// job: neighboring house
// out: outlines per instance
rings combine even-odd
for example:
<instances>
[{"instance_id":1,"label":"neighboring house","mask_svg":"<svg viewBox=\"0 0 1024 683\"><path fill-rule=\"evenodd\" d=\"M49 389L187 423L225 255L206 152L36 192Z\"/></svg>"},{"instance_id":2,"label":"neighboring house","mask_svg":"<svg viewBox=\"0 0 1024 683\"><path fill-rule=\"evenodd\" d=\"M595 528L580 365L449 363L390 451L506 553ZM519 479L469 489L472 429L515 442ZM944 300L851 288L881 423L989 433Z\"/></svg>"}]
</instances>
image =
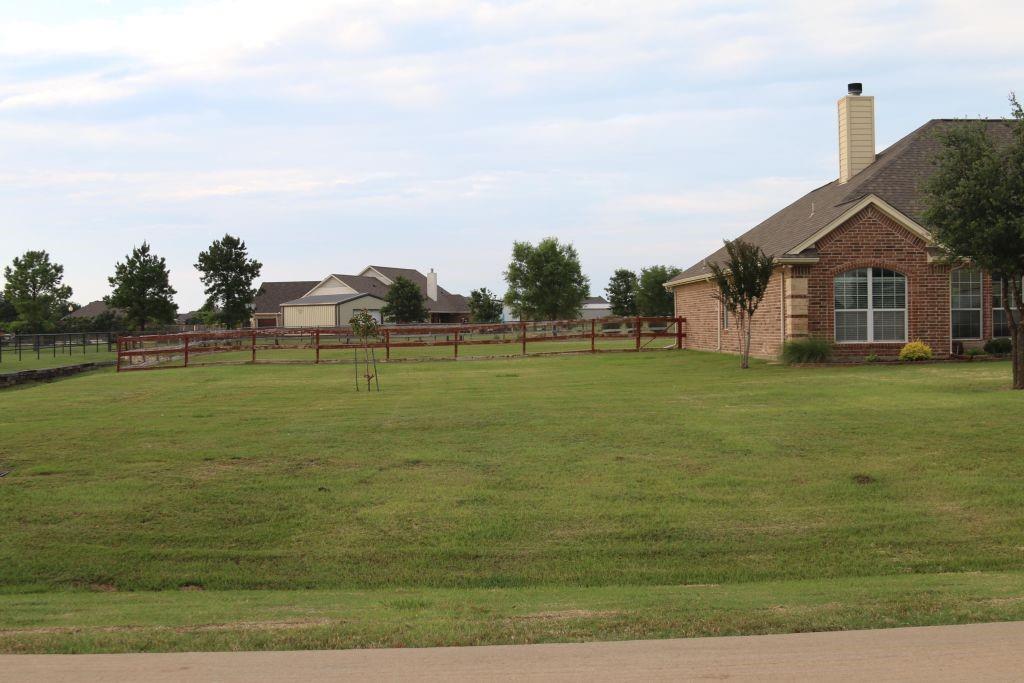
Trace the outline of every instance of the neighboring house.
<instances>
[{"instance_id":1,"label":"neighboring house","mask_svg":"<svg viewBox=\"0 0 1024 683\"><path fill-rule=\"evenodd\" d=\"M279 327L284 325L281 304L301 297L320 282L316 281L289 281L287 282L265 282L260 285L253 303L253 315L251 323L253 327Z\"/></svg>"},{"instance_id":2,"label":"neighboring house","mask_svg":"<svg viewBox=\"0 0 1024 683\"><path fill-rule=\"evenodd\" d=\"M123 310L109 307L103 300L95 300L79 308L65 316L65 319L70 319L93 318L107 313L111 313L119 316L123 314Z\"/></svg>"},{"instance_id":3,"label":"neighboring house","mask_svg":"<svg viewBox=\"0 0 1024 683\"><path fill-rule=\"evenodd\" d=\"M607 300L599 296L597 297L587 297L584 301L582 308L582 319L595 319L611 316L611 305Z\"/></svg>"},{"instance_id":4,"label":"neighboring house","mask_svg":"<svg viewBox=\"0 0 1024 683\"><path fill-rule=\"evenodd\" d=\"M756 245L775 258L777 266L764 299L753 319L751 353L764 357L777 356L784 341L810 336L834 341L838 357L895 356L905 342L919 339L929 344L937 356L946 356L963 346L976 346L988 338L1007 334L998 288L993 291L991 277L967 265L951 266L943 262L922 216L925 205L920 183L934 171L933 159L942 146L935 133L961 121L939 119L930 121L876 155L874 141L874 97L861 95L860 84L850 84L849 93L838 101L840 174L837 179L811 192L742 235L742 239ZM686 318L687 347L735 352L741 348L738 327L715 298L708 264L725 261L724 247L669 281L665 287L674 293L676 315ZM983 121L993 139L1009 140L1013 130L1002 120Z\"/></svg>"},{"instance_id":5,"label":"neighboring house","mask_svg":"<svg viewBox=\"0 0 1024 683\"><path fill-rule=\"evenodd\" d=\"M419 286L426 300L425 304L432 323L456 323L468 320L469 313L468 300L463 296L449 293L437 284L437 274L432 270L426 275L412 269L377 266L369 266L357 275L331 274L320 281L268 283L261 285L254 304L253 326L312 327L330 327L347 324L355 311L366 309L378 319L390 286L399 276L407 278Z\"/></svg>"}]
</instances>

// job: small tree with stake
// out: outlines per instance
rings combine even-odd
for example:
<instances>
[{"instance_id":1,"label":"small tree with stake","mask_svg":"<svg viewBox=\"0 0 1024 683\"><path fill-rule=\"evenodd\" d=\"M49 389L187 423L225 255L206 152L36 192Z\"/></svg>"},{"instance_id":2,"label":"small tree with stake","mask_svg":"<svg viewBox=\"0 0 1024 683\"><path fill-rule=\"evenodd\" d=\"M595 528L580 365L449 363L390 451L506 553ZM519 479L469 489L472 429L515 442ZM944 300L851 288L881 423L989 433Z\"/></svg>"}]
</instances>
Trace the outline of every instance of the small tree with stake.
<instances>
[{"instance_id":1,"label":"small tree with stake","mask_svg":"<svg viewBox=\"0 0 1024 683\"><path fill-rule=\"evenodd\" d=\"M726 309L735 315L738 321L742 342L741 368L748 369L751 338L751 325L752 319L766 291L775 266L773 257L765 255L759 247L738 239L733 241L725 240L725 246L728 258L724 264L709 264L718 291L716 297Z\"/></svg>"},{"instance_id":2,"label":"small tree with stake","mask_svg":"<svg viewBox=\"0 0 1024 683\"><path fill-rule=\"evenodd\" d=\"M379 327L377 321L367 310L356 311L349 323L355 336L359 338L361 347L363 351L363 366L364 370L363 377L366 381L367 391L371 391L371 382L375 382L377 391L380 391L379 381L374 350L370 345L369 340L379 335ZM356 388L358 392L360 387L358 349L355 349Z\"/></svg>"}]
</instances>

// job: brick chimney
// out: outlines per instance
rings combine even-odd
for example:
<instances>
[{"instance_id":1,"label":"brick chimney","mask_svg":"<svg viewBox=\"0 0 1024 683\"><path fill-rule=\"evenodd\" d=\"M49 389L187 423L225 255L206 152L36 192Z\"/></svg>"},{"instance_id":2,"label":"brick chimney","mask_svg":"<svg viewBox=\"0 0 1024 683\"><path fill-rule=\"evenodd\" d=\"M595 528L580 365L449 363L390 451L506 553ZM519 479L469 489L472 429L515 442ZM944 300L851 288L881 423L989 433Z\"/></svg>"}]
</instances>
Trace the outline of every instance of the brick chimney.
<instances>
[{"instance_id":1,"label":"brick chimney","mask_svg":"<svg viewBox=\"0 0 1024 683\"><path fill-rule=\"evenodd\" d=\"M849 83L848 94L838 100L839 161L840 165L839 182L845 183L875 160L874 96L862 96L862 83Z\"/></svg>"},{"instance_id":2,"label":"brick chimney","mask_svg":"<svg viewBox=\"0 0 1024 683\"><path fill-rule=\"evenodd\" d=\"M430 272L427 275L427 297L432 301L437 301L438 296L437 273L431 268Z\"/></svg>"}]
</instances>

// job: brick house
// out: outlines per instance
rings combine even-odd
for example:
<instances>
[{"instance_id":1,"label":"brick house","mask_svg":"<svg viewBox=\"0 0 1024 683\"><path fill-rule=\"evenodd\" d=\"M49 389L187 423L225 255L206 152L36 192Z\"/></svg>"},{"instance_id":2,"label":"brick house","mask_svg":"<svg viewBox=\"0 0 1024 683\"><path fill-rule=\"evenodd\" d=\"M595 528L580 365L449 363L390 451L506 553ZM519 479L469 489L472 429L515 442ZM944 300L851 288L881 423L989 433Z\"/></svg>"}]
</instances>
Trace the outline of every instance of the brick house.
<instances>
[{"instance_id":1,"label":"brick house","mask_svg":"<svg viewBox=\"0 0 1024 683\"><path fill-rule=\"evenodd\" d=\"M952 267L944 263L923 220L924 198L920 185L934 169L933 160L941 145L934 133L959 121L938 118L927 123L876 155L874 143L874 98L861 95L860 84L850 84L849 93L838 101L840 173L836 180L817 188L748 231L741 237L775 257L777 266L764 299L753 319L751 353L761 357L775 357L786 340L810 336L834 341L836 357L853 359L875 354L881 357L895 357L905 342L919 339L929 344L938 358L981 343L991 337L1008 335L997 286L994 290L990 276L966 265ZM708 265L725 259L724 247L665 283L674 296L676 315L687 318L687 344L691 348L737 352L741 349L738 327L715 298ZM1010 140L1010 125L1000 120L985 120L990 136L996 140Z\"/></svg>"}]
</instances>

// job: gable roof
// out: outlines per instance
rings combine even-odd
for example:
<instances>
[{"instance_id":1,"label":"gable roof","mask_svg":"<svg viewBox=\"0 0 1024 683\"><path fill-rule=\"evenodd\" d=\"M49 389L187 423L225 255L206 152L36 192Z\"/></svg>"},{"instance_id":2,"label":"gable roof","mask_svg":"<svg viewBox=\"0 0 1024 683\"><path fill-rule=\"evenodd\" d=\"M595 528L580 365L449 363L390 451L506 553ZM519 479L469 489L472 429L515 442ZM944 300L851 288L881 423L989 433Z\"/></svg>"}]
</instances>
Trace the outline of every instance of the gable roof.
<instances>
[{"instance_id":1,"label":"gable roof","mask_svg":"<svg viewBox=\"0 0 1024 683\"><path fill-rule=\"evenodd\" d=\"M427 299L425 304L428 311L442 313L469 313L468 299L462 295L450 293L439 285L437 301ZM370 265L364 271L373 270L392 282L399 277L403 277L418 285L423 295L427 296L427 276L417 270L412 269ZM366 275L366 278L381 282L375 278Z\"/></svg>"},{"instance_id":2,"label":"gable roof","mask_svg":"<svg viewBox=\"0 0 1024 683\"><path fill-rule=\"evenodd\" d=\"M321 305L328 304L338 304L366 297L374 297L375 295L363 292L356 293L316 295L300 297L290 301L282 302L281 306Z\"/></svg>"},{"instance_id":3,"label":"gable roof","mask_svg":"<svg viewBox=\"0 0 1024 683\"><path fill-rule=\"evenodd\" d=\"M933 160L942 147L938 132L971 120L957 119L933 119L876 155L876 160L843 185L837 179L810 192L740 236L743 240L760 247L766 254L777 258L800 255L799 250L810 249L810 241L818 239L869 203L873 203L911 229L926 231L922 224L925 200L920 184L934 172ZM670 280L666 286L710 275L709 263L722 263L727 254L723 247ZM992 139L998 141L1009 141L1013 133L1009 120L981 119Z\"/></svg>"},{"instance_id":4,"label":"gable roof","mask_svg":"<svg viewBox=\"0 0 1024 683\"><path fill-rule=\"evenodd\" d=\"M300 297L319 283L319 281L287 281L283 282L265 282L261 284L253 303L253 313L279 313L280 305L284 302Z\"/></svg>"},{"instance_id":5,"label":"gable roof","mask_svg":"<svg viewBox=\"0 0 1024 683\"><path fill-rule=\"evenodd\" d=\"M105 313L110 312L120 315L124 314L121 309L109 307L103 300L95 300L79 308L65 316L65 319L92 318Z\"/></svg>"}]
</instances>

